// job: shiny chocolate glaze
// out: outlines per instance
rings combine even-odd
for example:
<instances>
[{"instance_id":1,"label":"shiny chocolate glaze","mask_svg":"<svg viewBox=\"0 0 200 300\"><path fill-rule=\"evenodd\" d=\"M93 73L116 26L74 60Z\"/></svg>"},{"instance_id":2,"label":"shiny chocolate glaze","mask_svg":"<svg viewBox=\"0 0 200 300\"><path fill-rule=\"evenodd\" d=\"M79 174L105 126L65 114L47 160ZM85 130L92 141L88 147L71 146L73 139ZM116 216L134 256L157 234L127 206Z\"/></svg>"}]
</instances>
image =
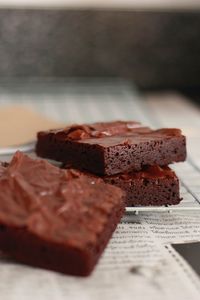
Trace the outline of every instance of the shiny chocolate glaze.
<instances>
[{"instance_id":1,"label":"shiny chocolate glaze","mask_svg":"<svg viewBox=\"0 0 200 300\"><path fill-rule=\"evenodd\" d=\"M144 170L139 171L125 172L123 173L110 176L106 176L104 177L105 179L108 178L112 179L117 178L124 179L122 180L127 181L135 179L154 179L169 178L173 178L176 176L173 170L171 169L167 166L162 167L158 166L146 166L142 169Z\"/></svg>"},{"instance_id":2,"label":"shiny chocolate glaze","mask_svg":"<svg viewBox=\"0 0 200 300\"><path fill-rule=\"evenodd\" d=\"M147 142L147 143L155 140L157 141L161 140L162 142L163 138L168 138L180 136L182 134L180 129L170 128L156 130L152 130L144 128L139 128L129 132L129 131L125 134L113 135L109 137L109 139L105 137L95 137L91 139L92 138L83 138L85 139L80 141L83 143L96 144L102 145L104 147L109 147L117 145L125 145L138 144L143 142Z\"/></svg>"},{"instance_id":3,"label":"shiny chocolate glaze","mask_svg":"<svg viewBox=\"0 0 200 300\"><path fill-rule=\"evenodd\" d=\"M111 122L98 123L79 125L75 124L68 127L56 130L50 130L49 133L54 135L56 139L61 140L69 140L80 141L84 143L96 144L96 143L109 146L120 144L130 144L136 141L137 142L148 141L152 139L158 138L162 139L163 137L170 136L168 137L177 136L181 136L181 130L172 128L168 129L151 130L150 128L142 126L139 122L129 121L130 122L120 121L115 121ZM39 132L38 135L48 134L48 132ZM109 139L106 138L109 137Z\"/></svg>"},{"instance_id":4,"label":"shiny chocolate glaze","mask_svg":"<svg viewBox=\"0 0 200 300\"><path fill-rule=\"evenodd\" d=\"M150 129L141 125L139 122L129 121L131 122L119 121L114 121L112 122L97 123L80 125L74 124L65 128L57 130L50 130L49 133L55 134L56 138L63 140L82 140L92 138L100 138L113 136L126 134L130 134L136 132L148 132ZM38 134L42 134L42 131L41 133Z\"/></svg>"}]
</instances>

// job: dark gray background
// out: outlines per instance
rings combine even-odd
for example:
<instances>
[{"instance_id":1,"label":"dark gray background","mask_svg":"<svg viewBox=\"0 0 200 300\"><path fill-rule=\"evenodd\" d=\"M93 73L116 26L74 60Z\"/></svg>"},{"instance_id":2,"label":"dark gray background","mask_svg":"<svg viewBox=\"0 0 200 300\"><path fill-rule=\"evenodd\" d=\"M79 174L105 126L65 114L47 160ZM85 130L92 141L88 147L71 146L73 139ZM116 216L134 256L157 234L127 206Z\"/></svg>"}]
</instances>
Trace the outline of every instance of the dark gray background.
<instances>
[{"instance_id":1,"label":"dark gray background","mask_svg":"<svg viewBox=\"0 0 200 300\"><path fill-rule=\"evenodd\" d=\"M134 80L137 85L144 88L167 88L198 87L200 83L200 11L155 11L139 11L67 10L28 10L0 9L0 77L69 77L122 77Z\"/></svg>"}]
</instances>

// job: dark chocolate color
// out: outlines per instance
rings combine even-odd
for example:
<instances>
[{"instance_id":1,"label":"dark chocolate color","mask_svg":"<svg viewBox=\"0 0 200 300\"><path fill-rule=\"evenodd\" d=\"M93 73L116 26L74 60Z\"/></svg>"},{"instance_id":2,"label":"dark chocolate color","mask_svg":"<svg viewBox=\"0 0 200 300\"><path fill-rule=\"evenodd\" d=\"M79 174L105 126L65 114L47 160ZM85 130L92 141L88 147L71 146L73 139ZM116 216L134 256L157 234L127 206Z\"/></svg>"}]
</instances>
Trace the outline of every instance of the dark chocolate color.
<instances>
[{"instance_id":1,"label":"dark chocolate color","mask_svg":"<svg viewBox=\"0 0 200 300\"><path fill-rule=\"evenodd\" d=\"M173 171L168 167L150 166L141 171L119 174L111 176L105 176L104 181L119 187L124 190L126 194L125 198L126 206L141 206L158 205L156 206L165 205L171 205L178 204L181 200L179 190L179 181L174 171Z\"/></svg>"},{"instance_id":2,"label":"dark chocolate color","mask_svg":"<svg viewBox=\"0 0 200 300\"><path fill-rule=\"evenodd\" d=\"M173 170L166 166L162 167L158 166L146 166L140 171L134 171L108 176L108 175L99 177L105 182L121 188L125 193L125 203L127 207L134 206L150 206L171 205L178 204L181 200L179 190L179 180ZM90 173L77 170L73 169L69 169L70 171L75 173L79 176L87 176L97 178L99 178L95 175Z\"/></svg>"},{"instance_id":3,"label":"dark chocolate color","mask_svg":"<svg viewBox=\"0 0 200 300\"><path fill-rule=\"evenodd\" d=\"M9 165L2 174L0 178L0 249L10 256L23 263L58 271L68 274L84 276L89 274L93 269L113 232L115 229L124 211L124 205L123 192L118 188L104 183L103 180L86 176L79 176L78 172L67 170L63 170L56 167L43 160L34 160L19 152L17 152Z\"/></svg>"},{"instance_id":4,"label":"dark chocolate color","mask_svg":"<svg viewBox=\"0 0 200 300\"><path fill-rule=\"evenodd\" d=\"M107 123L96 123L88 125L73 125L64 129L47 131L38 133L38 139L36 147L36 153L40 156L60 161L71 167L101 175L111 175L132 170L140 170L146 165L157 165L164 166L174 162L184 161L186 157L186 140L179 129L166 129L152 130L146 127L142 127L139 123L133 122L123 122L118 121Z\"/></svg>"}]
</instances>

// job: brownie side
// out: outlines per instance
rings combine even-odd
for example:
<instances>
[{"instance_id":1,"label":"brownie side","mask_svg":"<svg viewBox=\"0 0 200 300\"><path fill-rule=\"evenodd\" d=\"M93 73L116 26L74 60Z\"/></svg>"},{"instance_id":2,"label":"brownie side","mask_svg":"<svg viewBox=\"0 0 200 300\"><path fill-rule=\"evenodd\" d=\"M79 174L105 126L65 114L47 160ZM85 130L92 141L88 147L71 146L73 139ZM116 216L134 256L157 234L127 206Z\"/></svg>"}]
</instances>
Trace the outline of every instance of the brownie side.
<instances>
[{"instance_id":1,"label":"brownie side","mask_svg":"<svg viewBox=\"0 0 200 300\"><path fill-rule=\"evenodd\" d=\"M179 189L179 180L176 175L169 167L165 167L153 166L145 169L145 171L133 172L104 177L104 181L119 187L125 191L125 198L126 206L151 206L170 205L174 205L180 203L181 199Z\"/></svg>"},{"instance_id":2,"label":"brownie side","mask_svg":"<svg viewBox=\"0 0 200 300\"><path fill-rule=\"evenodd\" d=\"M104 148L104 175L109 175L116 174L122 172L126 172L132 170L138 171L143 169L147 165L151 166L156 165L163 166L171 164L171 163L184 161L186 158L186 140L184 136L173 136L161 135L163 136L146 137L142 139L137 137L130 137L127 139L122 139L120 144ZM90 171L95 171L90 169Z\"/></svg>"},{"instance_id":3,"label":"brownie side","mask_svg":"<svg viewBox=\"0 0 200 300\"><path fill-rule=\"evenodd\" d=\"M70 167L75 168L82 170L87 170L99 174L104 174L105 172L104 159L105 161L105 153L104 148L97 144L95 145L79 143L79 142L71 140L63 141L58 141L55 135L51 134L38 134L38 141L36 147L36 152L38 156L45 158L51 159L62 162Z\"/></svg>"},{"instance_id":4,"label":"brownie side","mask_svg":"<svg viewBox=\"0 0 200 300\"><path fill-rule=\"evenodd\" d=\"M57 160L66 164L70 167L95 173L101 175L110 175L134 169L135 170L141 170L146 165L158 165L163 166L175 162L184 161L186 157L186 141L185 136L182 135L180 130L176 129L163 129L154 131L140 127L129 130L119 135L115 133L114 135L101 136L100 132L97 134L93 132L93 136L88 136L87 130L77 129L67 134L63 131L55 132L42 132L38 133L38 139L36 147L36 152L39 156ZM68 136L73 132L73 136Z\"/></svg>"},{"instance_id":5,"label":"brownie side","mask_svg":"<svg viewBox=\"0 0 200 300\"><path fill-rule=\"evenodd\" d=\"M93 178L68 170L62 170L49 164L45 161L41 160L34 160L18 152L14 157L9 165L0 179L0 249L20 262L68 274L84 276L90 274L104 249L124 212L124 205L123 192L118 188L104 183L100 178Z\"/></svg>"}]
</instances>

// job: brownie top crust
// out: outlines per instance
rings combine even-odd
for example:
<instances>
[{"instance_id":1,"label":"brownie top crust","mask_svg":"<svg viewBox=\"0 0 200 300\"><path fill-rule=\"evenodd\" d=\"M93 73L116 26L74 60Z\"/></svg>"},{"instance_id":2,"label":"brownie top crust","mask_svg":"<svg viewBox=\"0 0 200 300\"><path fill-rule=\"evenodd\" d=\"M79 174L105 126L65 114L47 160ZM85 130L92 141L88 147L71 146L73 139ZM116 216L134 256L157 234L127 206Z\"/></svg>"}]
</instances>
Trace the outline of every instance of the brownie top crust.
<instances>
[{"instance_id":1,"label":"brownie top crust","mask_svg":"<svg viewBox=\"0 0 200 300\"><path fill-rule=\"evenodd\" d=\"M130 132L126 134L121 134L116 136L114 135L108 138L107 137L91 138L86 138L83 140L81 140L81 143L97 144L105 148L120 145L139 144L143 142L148 142L156 140L157 141L169 138L170 139L173 137L181 137L182 133L180 129L170 128L163 129L153 130L148 129L148 130L141 128L136 128Z\"/></svg>"},{"instance_id":2,"label":"brownie top crust","mask_svg":"<svg viewBox=\"0 0 200 300\"><path fill-rule=\"evenodd\" d=\"M47 133L55 135L56 138L60 140L73 140L77 141L80 140L82 141L86 139L108 137L120 135L127 135L131 134L135 132L147 132L151 130L147 127L142 126L139 122L129 121L131 122L119 121L114 121L112 122L97 123L80 125L74 124L62 129L51 130L43 132L42 131L38 133L39 136L44 134L46 135Z\"/></svg>"},{"instance_id":3,"label":"brownie top crust","mask_svg":"<svg viewBox=\"0 0 200 300\"><path fill-rule=\"evenodd\" d=\"M73 170L63 170L54 166L43 160L35 160L17 151L8 167L4 169L0 178L0 222L18 228L26 228L30 233L48 241L69 245L79 249L90 247L95 244L99 233L101 233L106 223L116 206L120 207L124 207L123 192L118 188L104 183L102 179L84 176Z\"/></svg>"},{"instance_id":4,"label":"brownie top crust","mask_svg":"<svg viewBox=\"0 0 200 300\"><path fill-rule=\"evenodd\" d=\"M100 145L104 147L109 147L121 144L138 144L142 142L147 142L153 140L157 140L169 137L181 137L182 133L180 129L172 128L166 128L155 130L142 126L139 122L129 121L131 122L118 121L113 122L97 123L90 124L80 125L72 125L68 127L62 129L56 130L42 131L38 133L38 137L45 135L52 135L56 140L65 141L71 140L74 141L89 144L96 144Z\"/></svg>"}]
</instances>

